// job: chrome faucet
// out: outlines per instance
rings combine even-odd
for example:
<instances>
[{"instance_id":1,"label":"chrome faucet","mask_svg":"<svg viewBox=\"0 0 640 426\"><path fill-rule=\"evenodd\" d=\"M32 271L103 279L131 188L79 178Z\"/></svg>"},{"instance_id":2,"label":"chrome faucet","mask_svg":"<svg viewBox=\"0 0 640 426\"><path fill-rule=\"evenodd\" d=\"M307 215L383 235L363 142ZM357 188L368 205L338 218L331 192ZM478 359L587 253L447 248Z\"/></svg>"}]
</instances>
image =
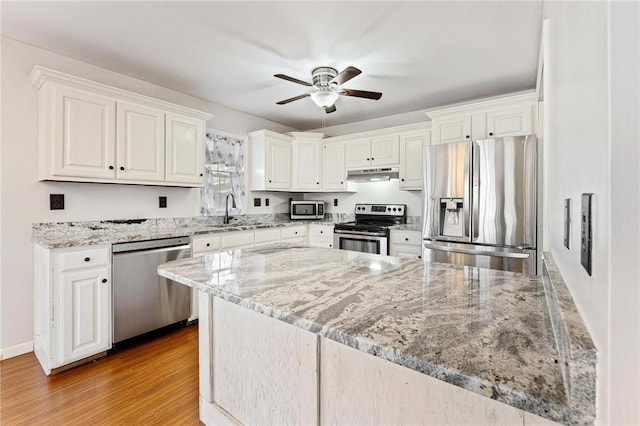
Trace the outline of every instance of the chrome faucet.
<instances>
[{"instance_id":1,"label":"chrome faucet","mask_svg":"<svg viewBox=\"0 0 640 426\"><path fill-rule=\"evenodd\" d=\"M236 204L234 196L232 192L228 193L225 199L225 215L223 220L223 224L229 224L229 220L233 218L229 218L228 205L229 196L231 196L232 202L232 208L236 208Z\"/></svg>"}]
</instances>

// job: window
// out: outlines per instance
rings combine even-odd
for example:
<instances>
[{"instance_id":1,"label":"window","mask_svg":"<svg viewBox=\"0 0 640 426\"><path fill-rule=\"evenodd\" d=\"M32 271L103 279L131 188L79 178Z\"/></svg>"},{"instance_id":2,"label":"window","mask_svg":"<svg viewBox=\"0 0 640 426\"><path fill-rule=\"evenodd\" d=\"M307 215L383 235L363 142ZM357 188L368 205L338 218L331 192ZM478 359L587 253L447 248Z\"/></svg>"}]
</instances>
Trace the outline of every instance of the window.
<instances>
[{"instance_id":1,"label":"window","mask_svg":"<svg viewBox=\"0 0 640 426\"><path fill-rule=\"evenodd\" d=\"M236 208L232 208L232 203L229 199L229 214L245 214L244 154L244 141L234 137L211 133L207 133L206 138L205 169L205 178L204 185L201 191L201 214L205 216L219 215L225 213L225 202L228 194L233 194L236 204Z\"/></svg>"}]
</instances>

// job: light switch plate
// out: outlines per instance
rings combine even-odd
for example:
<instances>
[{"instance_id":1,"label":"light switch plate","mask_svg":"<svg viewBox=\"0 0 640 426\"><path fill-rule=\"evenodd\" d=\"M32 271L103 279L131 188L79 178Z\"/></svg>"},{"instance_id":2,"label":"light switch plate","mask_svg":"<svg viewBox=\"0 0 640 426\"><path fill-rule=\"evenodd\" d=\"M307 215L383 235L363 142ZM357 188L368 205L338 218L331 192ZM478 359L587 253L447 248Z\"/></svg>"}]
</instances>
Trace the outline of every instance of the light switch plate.
<instances>
[{"instance_id":1,"label":"light switch plate","mask_svg":"<svg viewBox=\"0 0 640 426\"><path fill-rule=\"evenodd\" d=\"M564 246L568 249L570 249L570 234L571 212L571 200L572 199L568 198L564 200Z\"/></svg>"},{"instance_id":2,"label":"light switch plate","mask_svg":"<svg viewBox=\"0 0 640 426\"><path fill-rule=\"evenodd\" d=\"M265 198L265 206L268 207L269 205L269 198Z\"/></svg>"},{"instance_id":3,"label":"light switch plate","mask_svg":"<svg viewBox=\"0 0 640 426\"><path fill-rule=\"evenodd\" d=\"M589 275L590 277L592 274L592 237L593 233L592 226L592 203L593 193L583 193L582 196L581 223L581 263Z\"/></svg>"},{"instance_id":4,"label":"light switch plate","mask_svg":"<svg viewBox=\"0 0 640 426\"><path fill-rule=\"evenodd\" d=\"M159 208L167 208L167 197L165 196L159 196Z\"/></svg>"},{"instance_id":5,"label":"light switch plate","mask_svg":"<svg viewBox=\"0 0 640 426\"><path fill-rule=\"evenodd\" d=\"M253 199L254 203L254 207L260 207L261 205L261 199L259 198L255 198Z\"/></svg>"}]
</instances>

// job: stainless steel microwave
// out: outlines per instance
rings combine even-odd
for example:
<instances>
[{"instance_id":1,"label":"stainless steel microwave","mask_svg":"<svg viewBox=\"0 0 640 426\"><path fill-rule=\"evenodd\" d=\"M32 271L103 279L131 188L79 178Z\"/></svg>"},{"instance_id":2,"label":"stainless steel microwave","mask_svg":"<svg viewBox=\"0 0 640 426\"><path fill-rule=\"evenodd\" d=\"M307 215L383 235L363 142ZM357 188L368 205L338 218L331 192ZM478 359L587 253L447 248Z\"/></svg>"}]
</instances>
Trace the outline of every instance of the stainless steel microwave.
<instances>
[{"instance_id":1,"label":"stainless steel microwave","mask_svg":"<svg viewBox=\"0 0 640 426\"><path fill-rule=\"evenodd\" d=\"M324 219L324 201L295 200L292 200L290 206L290 219Z\"/></svg>"}]
</instances>

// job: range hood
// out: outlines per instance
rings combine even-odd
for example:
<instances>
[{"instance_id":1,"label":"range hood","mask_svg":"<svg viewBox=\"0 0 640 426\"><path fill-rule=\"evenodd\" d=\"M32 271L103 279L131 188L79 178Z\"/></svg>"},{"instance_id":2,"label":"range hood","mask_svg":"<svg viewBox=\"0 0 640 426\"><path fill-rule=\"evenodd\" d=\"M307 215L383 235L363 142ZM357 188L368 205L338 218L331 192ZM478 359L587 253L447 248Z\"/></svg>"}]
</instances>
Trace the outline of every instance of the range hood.
<instances>
[{"instance_id":1,"label":"range hood","mask_svg":"<svg viewBox=\"0 0 640 426\"><path fill-rule=\"evenodd\" d=\"M397 179L399 176L399 167L382 167L380 168L372 168L348 170L347 173L347 180L351 181L362 182L383 181L387 181L394 178Z\"/></svg>"}]
</instances>

